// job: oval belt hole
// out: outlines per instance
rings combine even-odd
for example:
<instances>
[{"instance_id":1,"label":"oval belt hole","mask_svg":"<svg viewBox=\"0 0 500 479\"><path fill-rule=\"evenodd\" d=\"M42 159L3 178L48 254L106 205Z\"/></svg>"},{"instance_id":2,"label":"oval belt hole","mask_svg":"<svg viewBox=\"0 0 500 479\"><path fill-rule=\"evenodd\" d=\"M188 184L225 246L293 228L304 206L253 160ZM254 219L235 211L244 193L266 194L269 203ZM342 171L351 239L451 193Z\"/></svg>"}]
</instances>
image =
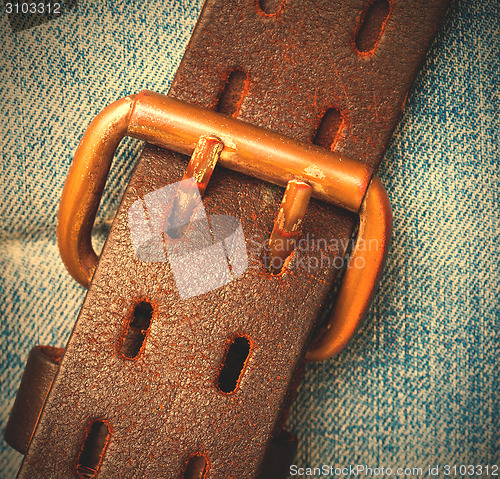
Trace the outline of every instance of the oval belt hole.
<instances>
[{"instance_id":1,"label":"oval belt hole","mask_svg":"<svg viewBox=\"0 0 500 479\"><path fill-rule=\"evenodd\" d=\"M276 15L281 9L283 4L284 0L259 0L258 5L260 9L265 15L270 16Z\"/></svg>"},{"instance_id":2,"label":"oval belt hole","mask_svg":"<svg viewBox=\"0 0 500 479\"><path fill-rule=\"evenodd\" d=\"M391 8L390 4L388 0L375 0L360 14L360 22L355 40L356 49L362 54L368 54L373 53L382 34L389 16Z\"/></svg>"},{"instance_id":3,"label":"oval belt hole","mask_svg":"<svg viewBox=\"0 0 500 479\"><path fill-rule=\"evenodd\" d=\"M337 136L342 125L343 119L341 112L337 109L333 108L329 108L324 114L316 131L313 143L326 149L332 149L335 144Z\"/></svg>"},{"instance_id":4,"label":"oval belt hole","mask_svg":"<svg viewBox=\"0 0 500 479\"><path fill-rule=\"evenodd\" d=\"M188 460L184 474L182 479L204 479L208 471L208 461L202 454L198 454L193 456Z\"/></svg>"},{"instance_id":5,"label":"oval belt hole","mask_svg":"<svg viewBox=\"0 0 500 479\"><path fill-rule=\"evenodd\" d=\"M150 326L153 313L153 307L148 301L142 301L135 305L132 317L130 321L129 326L123 339L121 350L124 356L129 359L134 359L139 353L142 347L148 330Z\"/></svg>"},{"instance_id":6,"label":"oval belt hole","mask_svg":"<svg viewBox=\"0 0 500 479\"><path fill-rule=\"evenodd\" d=\"M220 371L218 384L221 391L225 393L230 393L234 392L242 376L244 368L250 352L250 343L248 339L244 337L236 337L229 347L225 357L221 371Z\"/></svg>"},{"instance_id":7,"label":"oval belt hole","mask_svg":"<svg viewBox=\"0 0 500 479\"><path fill-rule=\"evenodd\" d=\"M248 76L246 73L240 70L233 70L230 74L220 95L216 108L218 112L235 117L237 116L247 89L249 81Z\"/></svg>"},{"instance_id":8,"label":"oval belt hole","mask_svg":"<svg viewBox=\"0 0 500 479\"><path fill-rule=\"evenodd\" d=\"M109 443L110 433L109 428L104 421L99 420L92 423L88 431L81 451L79 457L77 465L77 474L80 478L87 479L95 477L99 470L107 444Z\"/></svg>"}]
</instances>

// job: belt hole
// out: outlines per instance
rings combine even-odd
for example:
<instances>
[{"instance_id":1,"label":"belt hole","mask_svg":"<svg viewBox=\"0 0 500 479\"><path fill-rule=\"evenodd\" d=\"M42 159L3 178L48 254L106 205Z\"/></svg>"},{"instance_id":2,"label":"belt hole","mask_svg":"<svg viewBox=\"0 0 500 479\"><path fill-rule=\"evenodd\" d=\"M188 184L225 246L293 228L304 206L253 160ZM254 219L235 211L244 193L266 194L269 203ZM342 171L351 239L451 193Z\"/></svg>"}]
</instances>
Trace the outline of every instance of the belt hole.
<instances>
[{"instance_id":1,"label":"belt hole","mask_svg":"<svg viewBox=\"0 0 500 479\"><path fill-rule=\"evenodd\" d=\"M231 116L236 117L238 114L249 85L249 79L247 74L240 70L234 70L229 74L224 87L219 97L216 109L219 112Z\"/></svg>"},{"instance_id":2,"label":"belt hole","mask_svg":"<svg viewBox=\"0 0 500 479\"><path fill-rule=\"evenodd\" d=\"M86 436L78 459L77 468L77 476L83 479L88 479L96 477L103 459L104 453L110 438L110 429L104 420L97 420L90 424L87 430Z\"/></svg>"},{"instance_id":3,"label":"belt hole","mask_svg":"<svg viewBox=\"0 0 500 479\"><path fill-rule=\"evenodd\" d=\"M135 305L129 322L128 327L122 342L121 349L122 354L128 359L135 359L143 348L146 335L150 327L154 309L151 303L143 300L139 302Z\"/></svg>"},{"instance_id":4,"label":"belt hole","mask_svg":"<svg viewBox=\"0 0 500 479\"><path fill-rule=\"evenodd\" d=\"M183 479L203 479L206 477L208 470L208 461L206 457L200 454L197 454L190 457L186 465L185 471L183 475Z\"/></svg>"},{"instance_id":5,"label":"belt hole","mask_svg":"<svg viewBox=\"0 0 500 479\"><path fill-rule=\"evenodd\" d=\"M359 54L365 55L369 55L373 54L383 32L391 11L391 5L388 0L375 0L364 9L361 13L358 20L358 26L355 38L355 46Z\"/></svg>"},{"instance_id":6,"label":"belt hole","mask_svg":"<svg viewBox=\"0 0 500 479\"><path fill-rule=\"evenodd\" d=\"M277 14L281 11L284 1L285 0L257 0L257 4L260 11L267 16L273 16Z\"/></svg>"},{"instance_id":7,"label":"belt hole","mask_svg":"<svg viewBox=\"0 0 500 479\"><path fill-rule=\"evenodd\" d=\"M342 114L338 109L332 108L328 108L322 117L316 131L313 143L326 149L333 149L338 139L338 135L341 129L343 122Z\"/></svg>"},{"instance_id":8,"label":"belt hole","mask_svg":"<svg viewBox=\"0 0 500 479\"><path fill-rule=\"evenodd\" d=\"M241 336L233 339L227 350L218 379L218 385L221 391L228 394L235 391L240 381L250 353L250 341L245 337Z\"/></svg>"}]
</instances>

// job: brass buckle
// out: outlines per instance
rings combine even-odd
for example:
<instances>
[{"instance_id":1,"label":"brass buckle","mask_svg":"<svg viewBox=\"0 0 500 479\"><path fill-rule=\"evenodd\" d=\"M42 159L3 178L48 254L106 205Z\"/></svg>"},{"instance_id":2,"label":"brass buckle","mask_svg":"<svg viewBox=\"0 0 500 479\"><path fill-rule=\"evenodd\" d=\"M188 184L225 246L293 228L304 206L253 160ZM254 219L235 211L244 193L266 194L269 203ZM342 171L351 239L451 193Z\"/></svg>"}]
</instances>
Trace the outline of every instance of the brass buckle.
<instances>
[{"instance_id":1,"label":"brass buckle","mask_svg":"<svg viewBox=\"0 0 500 479\"><path fill-rule=\"evenodd\" d=\"M115 151L122 137L129 136L185 154L193 154L201 138L212 137L220 140L215 160L210 163L210 172L218 159L222 166L282 186L288 186L271 238L288 222L292 230L299 225L310 195L359 214L359 226L356 241L350 256L350 266L345 270L331 317L327 325L313 341L305 359L311 361L324 360L334 355L345 346L368 309L380 277L390 241L392 221L391 207L383 185L369 166L339 153L329 151L173 98L149 91L143 91L114 102L102 111L90 124L77 149L64 186L59 209L57 235L61 258L74 279L88 288L99 258L91 245L91 233L100 200ZM368 249L365 245L377 245Z\"/></svg>"}]
</instances>

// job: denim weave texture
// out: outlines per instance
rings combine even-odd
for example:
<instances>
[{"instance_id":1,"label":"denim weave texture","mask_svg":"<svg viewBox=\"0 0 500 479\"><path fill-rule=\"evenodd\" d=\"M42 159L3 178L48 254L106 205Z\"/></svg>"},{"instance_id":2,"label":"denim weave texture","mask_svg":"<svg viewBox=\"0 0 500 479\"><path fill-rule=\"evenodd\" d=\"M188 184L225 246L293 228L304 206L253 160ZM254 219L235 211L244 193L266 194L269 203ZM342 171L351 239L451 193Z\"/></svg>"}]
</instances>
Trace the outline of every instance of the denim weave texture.
<instances>
[{"instance_id":1,"label":"denim weave texture","mask_svg":"<svg viewBox=\"0 0 500 479\"><path fill-rule=\"evenodd\" d=\"M498 383L500 307L499 135L500 87L500 55L498 2L494 0L453 2L432 44L381 166L380 175L393 204L394 230L388 263L370 313L346 349L330 361L308 365L288 422L300 440L296 465L307 466L365 464L371 467L423 467L426 473L428 465L500 464L500 412ZM74 9L47 23L13 33L5 14L0 14L0 135L2 142L0 241L0 428L4 428L18 388L29 351L35 344L65 345L86 293L69 275L59 257L56 241L56 216L63 184L74 152L87 125L108 103L146 88L166 94L202 7L202 0L128 2L79 0ZM101 246L142 144L128 139L119 147L97 218L95 244ZM0 439L0 479L14 478L23 457Z\"/></svg>"}]
</instances>

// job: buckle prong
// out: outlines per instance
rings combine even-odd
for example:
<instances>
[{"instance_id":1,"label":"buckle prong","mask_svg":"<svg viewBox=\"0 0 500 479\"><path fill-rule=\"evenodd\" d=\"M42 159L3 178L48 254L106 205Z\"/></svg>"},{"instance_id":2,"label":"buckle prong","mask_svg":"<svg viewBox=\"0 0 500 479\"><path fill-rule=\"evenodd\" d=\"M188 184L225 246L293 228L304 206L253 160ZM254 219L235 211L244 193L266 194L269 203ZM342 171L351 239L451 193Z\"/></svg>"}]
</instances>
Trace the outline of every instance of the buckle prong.
<instances>
[{"instance_id":1,"label":"buckle prong","mask_svg":"<svg viewBox=\"0 0 500 479\"><path fill-rule=\"evenodd\" d=\"M280 273L287 259L295 248L296 242L300 234L301 227L312 192L312 187L306 183L298 180L290 180L287 185L274 225L270 238L268 246L269 251L267 260L268 264L268 269L274 274Z\"/></svg>"},{"instance_id":2,"label":"buckle prong","mask_svg":"<svg viewBox=\"0 0 500 479\"><path fill-rule=\"evenodd\" d=\"M200 196L203 196L208 185L208 183L218 161L221 153L225 145L217 138L209 136L201 136L193 152L185 172L183 179L194 178L197 184Z\"/></svg>"},{"instance_id":3,"label":"buckle prong","mask_svg":"<svg viewBox=\"0 0 500 479\"><path fill-rule=\"evenodd\" d=\"M169 230L170 237L181 238L184 234L196 209L199 205L199 198L204 195L206 189L211 176L214 170L224 145L219 139L212 137L206 136L200 138L184 173L183 180L194 178L195 182L180 182L174 199L171 216L165 219L171 225L180 225L175 227L166 227L164 231Z\"/></svg>"}]
</instances>

